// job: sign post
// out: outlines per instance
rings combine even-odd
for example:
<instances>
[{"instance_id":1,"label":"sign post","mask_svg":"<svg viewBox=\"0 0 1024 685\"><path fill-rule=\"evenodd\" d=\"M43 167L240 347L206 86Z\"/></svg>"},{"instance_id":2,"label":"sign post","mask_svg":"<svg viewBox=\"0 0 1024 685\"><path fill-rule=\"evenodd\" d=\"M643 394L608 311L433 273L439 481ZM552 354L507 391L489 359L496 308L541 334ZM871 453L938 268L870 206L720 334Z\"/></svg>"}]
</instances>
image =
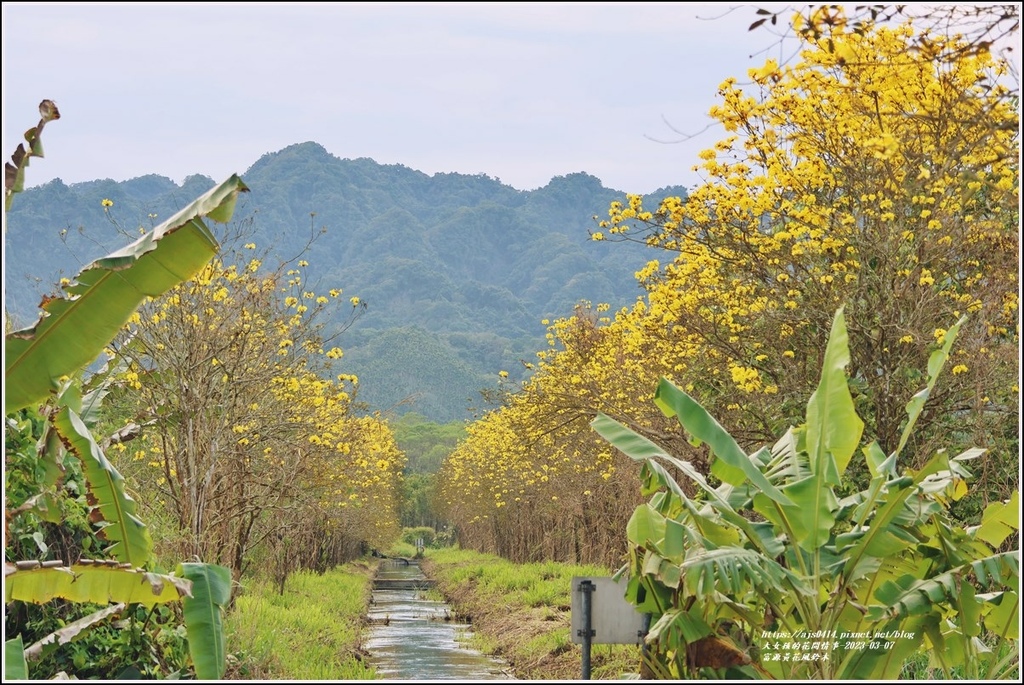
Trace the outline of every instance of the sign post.
<instances>
[{"instance_id":1,"label":"sign post","mask_svg":"<svg viewBox=\"0 0 1024 685\"><path fill-rule=\"evenodd\" d=\"M609 577L574 577L572 581L571 604L571 633L573 642L582 646L582 680L590 680L592 644L641 644L649 626L649 616L641 613L625 599L625 582L617 582Z\"/></svg>"},{"instance_id":2,"label":"sign post","mask_svg":"<svg viewBox=\"0 0 1024 685\"><path fill-rule=\"evenodd\" d=\"M579 583L578 590L582 595L581 599L582 609L582 628L576 631L582 641L582 680L589 680L591 673L591 644L595 632L592 628L592 594L595 588L591 580L584 580Z\"/></svg>"}]
</instances>

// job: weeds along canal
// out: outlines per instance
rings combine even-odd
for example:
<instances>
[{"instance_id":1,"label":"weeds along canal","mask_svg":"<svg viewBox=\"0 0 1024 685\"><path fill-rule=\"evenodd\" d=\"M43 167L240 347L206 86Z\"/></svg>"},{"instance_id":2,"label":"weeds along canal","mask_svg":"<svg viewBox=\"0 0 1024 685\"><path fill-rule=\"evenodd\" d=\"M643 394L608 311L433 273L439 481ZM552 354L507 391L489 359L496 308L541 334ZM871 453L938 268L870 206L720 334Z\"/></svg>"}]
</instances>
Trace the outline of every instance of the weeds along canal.
<instances>
[{"instance_id":1,"label":"weeds along canal","mask_svg":"<svg viewBox=\"0 0 1024 685\"><path fill-rule=\"evenodd\" d=\"M385 559L381 561L374 580L368 615L369 624L363 646L379 676L388 680L455 680L460 681L513 679L506 663L470 648L471 626L458 618L446 602L432 598L437 595L430 592L433 584L423 573L416 560Z\"/></svg>"}]
</instances>

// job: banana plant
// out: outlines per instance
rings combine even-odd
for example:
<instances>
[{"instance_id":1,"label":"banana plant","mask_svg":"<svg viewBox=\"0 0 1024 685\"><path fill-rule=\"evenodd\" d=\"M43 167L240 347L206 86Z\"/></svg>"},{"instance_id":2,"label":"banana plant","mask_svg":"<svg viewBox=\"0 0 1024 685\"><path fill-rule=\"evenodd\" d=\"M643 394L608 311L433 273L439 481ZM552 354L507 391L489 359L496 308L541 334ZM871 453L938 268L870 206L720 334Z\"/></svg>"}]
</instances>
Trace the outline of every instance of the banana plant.
<instances>
[{"instance_id":1,"label":"banana plant","mask_svg":"<svg viewBox=\"0 0 1024 685\"><path fill-rule=\"evenodd\" d=\"M907 419L898 447L887 455L874 440L861 447L864 423L856 414L845 371L850 361L843 308L834 317L819 384L807 403L805 424L790 429L775 443L748 454L697 401L666 379L661 379L654 401L666 416L675 417L694 445L706 445L711 452L714 483L685 461L601 413L591 426L620 451L642 463L643 493L651 499L636 509L626 529L631 558L619 573L628 576L627 598L653 619L647 639L651 671L669 678L762 678L866 680L898 678L908 657L927 658L931 668L979 679L1006 677L1019 663L1019 551L1002 551L1006 542L1019 528L1020 498L990 504L978 525L962 527L949 515L948 504L967 493L968 463L984 453L975 448L954 456L939 450L919 470L900 468L899 459L928 400L964 318L955 324L929 359L927 385L906 405ZM844 473L859 455L872 479L865 490L841 497ZM688 497L671 470L696 484L698 495Z\"/></svg>"},{"instance_id":2,"label":"banana plant","mask_svg":"<svg viewBox=\"0 0 1024 685\"><path fill-rule=\"evenodd\" d=\"M11 415L24 409L46 418L47 426L38 448L48 472L42 486L52 489L67 457L80 460L91 506L91 519L100 527L99 536L111 543L104 551L109 559L62 562L5 562L5 600L44 603L56 598L89 604L144 604L182 602L190 652L199 679L219 679L226 669L221 614L230 596L230 573L223 567L199 563L182 564L170 575L146 569L155 564L152 541L146 525L137 517L136 504L126 493L124 481L100 448L84 418L94 416L102 390L82 399L80 372L98 357L145 299L156 297L196 274L220 248L203 218L224 222L231 219L238 195L249 190L235 174L130 245L90 264L64 288L63 296L45 299L37 324L5 335L5 411L10 426L19 424ZM40 107L41 121L26 133L27 150L21 145L6 166L6 209L14 194L22 190L29 157L42 157L41 134L44 124L58 118L56 105L47 99ZM5 678L27 678L27 659L42 648L26 652L20 635L5 643ZM48 518L49 493L43 491L5 519L31 510ZM108 607L76 627L75 634L115 612ZM49 641L57 643L71 639L66 631Z\"/></svg>"}]
</instances>

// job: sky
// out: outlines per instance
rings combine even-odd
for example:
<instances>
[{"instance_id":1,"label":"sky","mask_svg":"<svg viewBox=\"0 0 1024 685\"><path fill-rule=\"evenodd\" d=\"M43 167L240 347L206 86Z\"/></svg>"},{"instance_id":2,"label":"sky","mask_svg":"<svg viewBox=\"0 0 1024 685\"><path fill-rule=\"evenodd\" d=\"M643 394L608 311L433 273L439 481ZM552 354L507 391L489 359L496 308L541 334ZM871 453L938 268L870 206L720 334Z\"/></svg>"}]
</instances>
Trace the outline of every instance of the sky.
<instances>
[{"instance_id":1,"label":"sky","mask_svg":"<svg viewBox=\"0 0 1024 685\"><path fill-rule=\"evenodd\" d=\"M695 186L697 154L724 136L706 114L715 103L717 87L729 75L745 81L748 70L781 53L780 39L763 29L748 32L758 6L780 8L779 2L756 5L656 2L424 3L58 3L3 2L3 151L6 160L38 119L38 102L53 99L62 116L43 131L45 159L32 159L26 177L27 188L60 177L66 184L109 178L120 181L154 173L179 182L197 172L219 181L245 171L263 155L312 140L339 158L365 158L431 173L485 174L522 191L544 186L555 176L586 171L616 191L646 193L671 185Z\"/></svg>"}]
</instances>

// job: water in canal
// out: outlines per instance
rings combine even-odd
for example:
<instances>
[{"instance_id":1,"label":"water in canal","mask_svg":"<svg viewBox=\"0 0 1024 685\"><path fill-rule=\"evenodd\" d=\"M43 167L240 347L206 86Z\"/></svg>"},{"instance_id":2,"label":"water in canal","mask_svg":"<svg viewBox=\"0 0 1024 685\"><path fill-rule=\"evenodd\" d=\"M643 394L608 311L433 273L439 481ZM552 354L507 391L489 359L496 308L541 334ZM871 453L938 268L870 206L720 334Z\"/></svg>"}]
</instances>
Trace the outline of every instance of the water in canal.
<instances>
[{"instance_id":1,"label":"water in canal","mask_svg":"<svg viewBox=\"0 0 1024 685\"><path fill-rule=\"evenodd\" d=\"M416 562L407 565L393 560L382 561L376 579L384 580L424 581L420 588L394 589L374 588L369 613L370 624L364 645L379 676L388 680L453 680L462 681L512 679L505 664L467 646L472 626L457 620L446 602L426 598L427 580Z\"/></svg>"}]
</instances>

